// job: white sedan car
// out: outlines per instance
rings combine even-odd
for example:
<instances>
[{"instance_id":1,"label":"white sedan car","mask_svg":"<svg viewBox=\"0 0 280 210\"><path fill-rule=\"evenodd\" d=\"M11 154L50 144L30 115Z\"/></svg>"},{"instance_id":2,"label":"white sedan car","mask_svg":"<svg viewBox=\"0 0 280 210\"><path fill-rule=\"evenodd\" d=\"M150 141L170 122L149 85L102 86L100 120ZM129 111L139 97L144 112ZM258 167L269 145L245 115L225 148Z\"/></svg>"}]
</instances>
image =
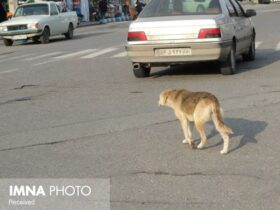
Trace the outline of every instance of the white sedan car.
<instances>
[{"instance_id":1,"label":"white sedan car","mask_svg":"<svg viewBox=\"0 0 280 210\"><path fill-rule=\"evenodd\" d=\"M78 19L76 12L67 12L61 13L57 5L53 2L42 2L38 3L30 3L19 6L16 10L14 15L11 20L5 21L0 24L0 36L2 36L5 46L11 46L15 40L24 40L31 39L34 41L39 41L44 44L48 43L51 36L56 35L64 34L67 39L73 39L73 30L77 27Z\"/></svg>"},{"instance_id":2,"label":"white sedan car","mask_svg":"<svg viewBox=\"0 0 280 210\"><path fill-rule=\"evenodd\" d=\"M245 12L237 0L151 0L145 7L137 20L131 23L128 32L126 50L133 64L133 72L136 77L145 77L149 76L151 67L156 66L171 65L180 64L188 62L209 61L219 61L221 73L227 75L235 73L236 69L236 55L242 55L244 60L250 61L255 59L255 41L256 31L251 21L250 17L256 15L255 10L248 10Z\"/></svg>"}]
</instances>

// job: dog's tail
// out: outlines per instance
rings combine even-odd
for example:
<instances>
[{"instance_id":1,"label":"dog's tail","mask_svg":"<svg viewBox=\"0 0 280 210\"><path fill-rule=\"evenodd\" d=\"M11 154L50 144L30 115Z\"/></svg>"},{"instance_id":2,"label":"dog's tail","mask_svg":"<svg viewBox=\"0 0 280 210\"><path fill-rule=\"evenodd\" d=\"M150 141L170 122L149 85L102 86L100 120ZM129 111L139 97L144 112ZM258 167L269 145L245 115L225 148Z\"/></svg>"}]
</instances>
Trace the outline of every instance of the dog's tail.
<instances>
[{"instance_id":1,"label":"dog's tail","mask_svg":"<svg viewBox=\"0 0 280 210\"><path fill-rule=\"evenodd\" d=\"M216 102L212 104L212 118L216 128L218 131L229 134L233 134L233 132L231 128L226 125L225 124L222 117L223 113L223 110L222 110L218 101L218 99Z\"/></svg>"}]
</instances>

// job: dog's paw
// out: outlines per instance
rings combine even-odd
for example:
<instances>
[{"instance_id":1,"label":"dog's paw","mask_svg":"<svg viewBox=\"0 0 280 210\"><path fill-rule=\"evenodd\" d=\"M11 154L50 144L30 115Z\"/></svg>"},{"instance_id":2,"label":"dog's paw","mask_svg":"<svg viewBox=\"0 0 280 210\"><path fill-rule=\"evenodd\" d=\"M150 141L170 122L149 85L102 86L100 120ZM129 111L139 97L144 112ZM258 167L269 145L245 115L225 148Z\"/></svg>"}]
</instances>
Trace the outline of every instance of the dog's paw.
<instances>
[{"instance_id":1,"label":"dog's paw","mask_svg":"<svg viewBox=\"0 0 280 210\"><path fill-rule=\"evenodd\" d=\"M190 141L192 142L190 144L192 149L197 149L197 146L194 141Z\"/></svg>"},{"instance_id":2,"label":"dog's paw","mask_svg":"<svg viewBox=\"0 0 280 210\"><path fill-rule=\"evenodd\" d=\"M202 149L204 146L204 144L200 143L197 147L198 149Z\"/></svg>"},{"instance_id":3,"label":"dog's paw","mask_svg":"<svg viewBox=\"0 0 280 210\"><path fill-rule=\"evenodd\" d=\"M229 152L225 150L221 150L220 153L220 154L224 155L228 153Z\"/></svg>"},{"instance_id":4,"label":"dog's paw","mask_svg":"<svg viewBox=\"0 0 280 210\"><path fill-rule=\"evenodd\" d=\"M185 144L189 143L189 141L185 139L181 142Z\"/></svg>"}]
</instances>

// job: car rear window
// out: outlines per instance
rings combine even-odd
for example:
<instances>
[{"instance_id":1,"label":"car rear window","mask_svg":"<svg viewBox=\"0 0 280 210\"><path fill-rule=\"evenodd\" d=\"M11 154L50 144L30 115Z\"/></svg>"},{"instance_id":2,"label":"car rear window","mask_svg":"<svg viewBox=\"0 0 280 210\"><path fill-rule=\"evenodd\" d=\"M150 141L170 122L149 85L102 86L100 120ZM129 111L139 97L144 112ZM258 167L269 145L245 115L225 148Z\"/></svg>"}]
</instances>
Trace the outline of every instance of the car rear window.
<instances>
[{"instance_id":1,"label":"car rear window","mask_svg":"<svg viewBox=\"0 0 280 210\"><path fill-rule=\"evenodd\" d=\"M151 0L144 8L141 14L140 13L140 17L154 17L167 16L188 15L202 15L217 14L221 13L221 9L220 5L219 0Z\"/></svg>"}]
</instances>

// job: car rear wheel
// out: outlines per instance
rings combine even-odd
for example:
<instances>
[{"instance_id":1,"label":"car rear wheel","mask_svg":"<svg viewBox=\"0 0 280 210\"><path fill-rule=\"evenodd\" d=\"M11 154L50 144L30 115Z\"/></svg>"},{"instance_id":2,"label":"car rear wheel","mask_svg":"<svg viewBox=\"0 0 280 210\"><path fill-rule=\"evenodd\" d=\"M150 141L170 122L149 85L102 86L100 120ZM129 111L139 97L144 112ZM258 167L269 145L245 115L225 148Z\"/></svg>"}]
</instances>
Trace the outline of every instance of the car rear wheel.
<instances>
[{"instance_id":1,"label":"car rear wheel","mask_svg":"<svg viewBox=\"0 0 280 210\"><path fill-rule=\"evenodd\" d=\"M235 73L236 73L236 60L235 45L233 44L231 48L230 52L226 60L220 64L220 70L223 75L231 75Z\"/></svg>"},{"instance_id":2,"label":"car rear wheel","mask_svg":"<svg viewBox=\"0 0 280 210\"><path fill-rule=\"evenodd\" d=\"M255 39L253 36L252 41L250 47L247 53L242 54L242 57L244 61L251 61L255 60Z\"/></svg>"},{"instance_id":3,"label":"car rear wheel","mask_svg":"<svg viewBox=\"0 0 280 210\"><path fill-rule=\"evenodd\" d=\"M134 65L133 70L133 72L135 76L136 77L138 78L149 77L151 68L150 67L146 67L142 65L138 64L134 64L133 67Z\"/></svg>"},{"instance_id":4,"label":"car rear wheel","mask_svg":"<svg viewBox=\"0 0 280 210\"><path fill-rule=\"evenodd\" d=\"M50 32L48 28L46 28L48 27L44 28L42 35L40 37L40 41L42 44L46 44L49 43Z\"/></svg>"},{"instance_id":5,"label":"car rear wheel","mask_svg":"<svg viewBox=\"0 0 280 210\"><path fill-rule=\"evenodd\" d=\"M74 31L73 26L74 25L70 24L69 25L67 33L64 34L66 39L72 39L73 37L73 29Z\"/></svg>"},{"instance_id":6,"label":"car rear wheel","mask_svg":"<svg viewBox=\"0 0 280 210\"><path fill-rule=\"evenodd\" d=\"M13 44L13 40L9 39L3 39L3 41L6 47L7 46L12 46Z\"/></svg>"}]
</instances>

